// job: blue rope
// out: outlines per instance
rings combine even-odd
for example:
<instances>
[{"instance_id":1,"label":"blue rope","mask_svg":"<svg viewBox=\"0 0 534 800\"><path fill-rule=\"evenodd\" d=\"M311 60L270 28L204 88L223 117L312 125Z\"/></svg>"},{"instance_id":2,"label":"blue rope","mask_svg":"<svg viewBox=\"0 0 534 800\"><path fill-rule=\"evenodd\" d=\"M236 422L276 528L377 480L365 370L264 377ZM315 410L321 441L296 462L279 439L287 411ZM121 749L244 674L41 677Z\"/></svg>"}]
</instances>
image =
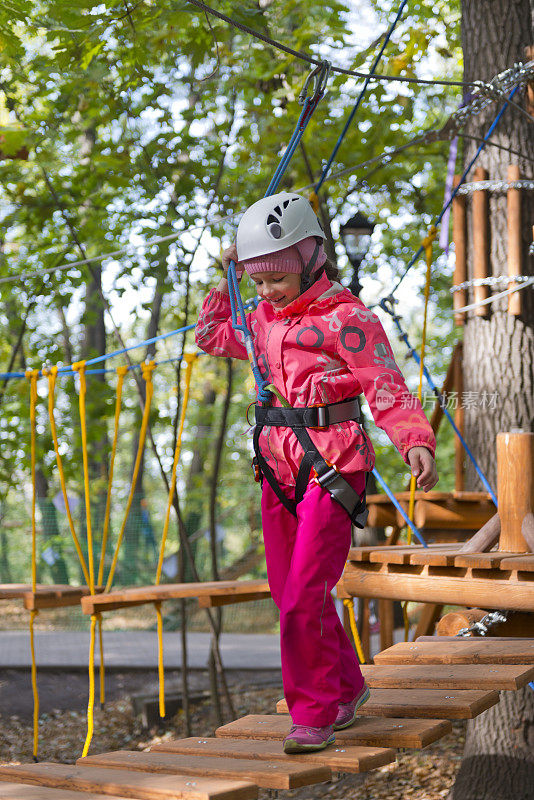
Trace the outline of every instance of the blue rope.
<instances>
[{"instance_id":1,"label":"blue rope","mask_svg":"<svg viewBox=\"0 0 534 800\"><path fill-rule=\"evenodd\" d=\"M461 442L478 475L496 507L498 506L497 498L489 482L485 476L448 410L442 406L442 410ZM388 299L383 299L379 306L391 316L399 332L399 336L406 345L408 352L414 359L419 366L420 364L420 356L411 345L406 334L402 328L399 317L392 308L388 306ZM442 399L440 393L427 368L423 364L423 372L429 385L438 399Z\"/></svg>"},{"instance_id":2,"label":"blue rope","mask_svg":"<svg viewBox=\"0 0 534 800\"><path fill-rule=\"evenodd\" d=\"M369 83L371 80L380 61L384 51L399 21L405 6L409 0L402 0L395 18L388 31L378 54L373 63L369 73L366 78L362 89L341 133L329 159L315 187L315 193L317 194L321 188L329 172L336 155L347 132L357 112L365 94Z\"/></svg>"},{"instance_id":3,"label":"blue rope","mask_svg":"<svg viewBox=\"0 0 534 800\"><path fill-rule=\"evenodd\" d=\"M428 546L421 533L411 520L396 498L392 491L389 487L376 468L375 466L371 472L384 489L389 498L395 507L400 512L406 523L410 528L415 536L424 547L428 547Z\"/></svg>"},{"instance_id":4,"label":"blue rope","mask_svg":"<svg viewBox=\"0 0 534 800\"><path fill-rule=\"evenodd\" d=\"M444 205L432 224L436 227L440 224L446 212L451 205L461 186L464 182L468 174L500 120L513 97L520 87L516 86L510 94L485 135L475 154L461 175L458 185L454 188L448 200ZM408 272L421 255L424 253L425 247L421 245L407 265L396 285L386 299L393 299L393 295L397 290Z\"/></svg>"},{"instance_id":5,"label":"blue rope","mask_svg":"<svg viewBox=\"0 0 534 800\"><path fill-rule=\"evenodd\" d=\"M227 276L231 309L232 325L235 331L240 331L244 338L244 343L258 391L258 401L269 404L273 395L267 390L268 382L261 374L254 347L252 334L247 324L246 315L241 296L237 276L235 263L232 259L229 265ZM311 77L316 75L316 84L313 94L303 98L303 108L289 142L264 196L268 197L275 193L286 169L301 139L307 125L320 100L323 96L330 67L329 62L323 61L321 66L315 69L308 78L303 93Z\"/></svg>"}]
</instances>

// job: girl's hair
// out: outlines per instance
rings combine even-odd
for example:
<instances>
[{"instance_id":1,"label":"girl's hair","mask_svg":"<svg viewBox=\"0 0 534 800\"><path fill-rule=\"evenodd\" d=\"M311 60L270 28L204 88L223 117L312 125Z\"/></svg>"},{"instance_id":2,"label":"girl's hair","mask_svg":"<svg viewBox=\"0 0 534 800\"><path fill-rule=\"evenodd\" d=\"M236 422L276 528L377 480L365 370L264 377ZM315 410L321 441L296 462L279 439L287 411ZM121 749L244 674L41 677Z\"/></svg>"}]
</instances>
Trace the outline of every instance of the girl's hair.
<instances>
[{"instance_id":1,"label":"girl's hair","mask_svg":"<svg viewBox=\"0 0 534 800\"><path fill-rule=\"evenodd\" d=\"M340 282L341 276L339 269L327 258L323 265L324 272L329 280L335 282Z\"/></svg>"}]
</instances>

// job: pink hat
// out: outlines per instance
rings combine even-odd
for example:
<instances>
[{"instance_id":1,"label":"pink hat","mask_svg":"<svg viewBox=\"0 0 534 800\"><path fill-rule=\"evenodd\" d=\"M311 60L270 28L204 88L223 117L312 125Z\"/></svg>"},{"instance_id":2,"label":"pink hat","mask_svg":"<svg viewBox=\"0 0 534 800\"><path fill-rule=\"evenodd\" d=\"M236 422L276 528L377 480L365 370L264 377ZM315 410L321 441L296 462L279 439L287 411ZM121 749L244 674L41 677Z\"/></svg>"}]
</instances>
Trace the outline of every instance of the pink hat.
<instances>
[{"instance_id":1,"label":"pink hat","mask_svg":"<svg viewBox=\"0 0 534 800\"><path fill-rule=\"evenodd\" d=\"M270 272L301 273L313 256L317 241L315 237L310 236L291 246L275 252L242 261L240 264L246 271L250 275L260 272ZM327 258L322 242L313 268L312 273L322 267Z\"/></svg>"}]
</instances>

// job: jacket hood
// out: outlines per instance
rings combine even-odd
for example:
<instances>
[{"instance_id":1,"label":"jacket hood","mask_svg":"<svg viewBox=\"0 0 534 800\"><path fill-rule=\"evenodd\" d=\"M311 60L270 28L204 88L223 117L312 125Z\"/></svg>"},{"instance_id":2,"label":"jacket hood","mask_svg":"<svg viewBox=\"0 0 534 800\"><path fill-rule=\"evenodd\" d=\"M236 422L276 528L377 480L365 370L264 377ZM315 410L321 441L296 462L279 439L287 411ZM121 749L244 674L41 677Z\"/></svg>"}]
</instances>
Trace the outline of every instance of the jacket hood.
<instances>
[{"instance_id":1,"label":"jacket hood","mask_svg":"<svg viewBox=\"0 0 534 800\"><path fill-rule=\"evenodd\" d=\"M329 280L324 272L321 277L308 289L286 306L280 309L273 309L275 318L280 319L297 316L301 314L308 309L313 307L313 311L325 309L344 301L354 302L355 299L348 289L344 288L341 284Z\"/></svg>"}]
</instances>

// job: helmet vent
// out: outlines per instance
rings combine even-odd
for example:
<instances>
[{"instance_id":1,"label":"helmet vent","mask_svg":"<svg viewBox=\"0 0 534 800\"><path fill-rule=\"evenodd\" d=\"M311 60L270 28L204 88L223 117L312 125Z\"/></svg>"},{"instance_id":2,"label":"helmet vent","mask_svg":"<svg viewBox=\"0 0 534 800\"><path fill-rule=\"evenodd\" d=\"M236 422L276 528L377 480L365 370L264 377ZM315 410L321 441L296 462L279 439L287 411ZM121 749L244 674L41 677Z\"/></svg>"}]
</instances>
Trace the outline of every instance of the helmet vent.
<instances>
[{"instance_id":1,"label":"helmet vent","mask_svg":"<svg viewBox=\"0 0 534 800\"><path fill-rule=\"evenodd\" d=\"M285 210L288 206L290 202L290 200L285 200L283 203L283 207Z\"/></svg>"},{"instance_id":2,"label":"helmet vent","mask_svg":"<svg viewBox=\"0 0 534 800\"><path fill-rule=\"evenodd\" d=\"M282 230L280 224L277 222L272 222L268 227L269 231L271 235L274 239L280 239L282 235Z\"/></svg>"},{"instance_id":3,"label":"helmet vent","mask_svg":"<svg viewBox=\"0 0 534 800\"><path fill-rule=\"evenodd\" d=\"M282 211L279 205L274 208L274 212L280 216L282 215Z\"/></svg>"}]
</instances>

